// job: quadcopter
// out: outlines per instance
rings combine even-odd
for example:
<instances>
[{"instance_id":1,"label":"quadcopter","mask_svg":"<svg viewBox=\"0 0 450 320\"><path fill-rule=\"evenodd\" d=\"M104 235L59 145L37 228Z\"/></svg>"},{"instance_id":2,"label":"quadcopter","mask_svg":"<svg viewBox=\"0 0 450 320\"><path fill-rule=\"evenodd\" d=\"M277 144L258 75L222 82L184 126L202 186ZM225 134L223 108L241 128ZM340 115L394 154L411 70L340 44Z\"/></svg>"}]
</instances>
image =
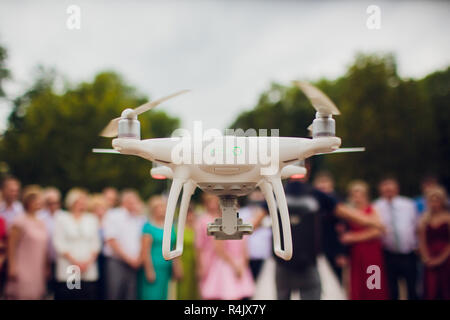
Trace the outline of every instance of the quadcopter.
<instances>
[{"instance_id":1,"label":"quadcopter","mask_svg":"<svg viewBox=\"0 0 450 320\"><path fill-rule=\"evenodd\" d=\"M138 156L157 164L151 170L150 175L156 179L172 179L166 210L162 251L163 256L167 261L182 255L185 221L191 197L197 187L205 192L214 194L219 197L222 215L207 226L207 234L219 240L238 239L253 232L253 226L239 218L237 197L248 195L258 187L265 197L272 224L274 253L283 260L290 260L293 252L289 212L283 187L282 180L292 177L300 177L306 175L306 168L301 164L305 159L314 155L331 153L364 151L364 148L340 148L341 139L335 136L335 121L332 115L340 115L339 110L327 96L317 88L306 82L295 81L294 83L306 96L316 110L315 118L309 128L311 134L311 138L266 136L215 136L209 140L203 137L177 136L140 140L140 123L136 117L167 100L188 92L184 90L154 101L148 102L134 109L128 108L123 111L120 117L113 119L101 133L101 136L113 138L112 143L113 149L92 149L96 153L116 153ZM171 234L176 208L182 192L179 208L175 249L171 249ZM259 147L272 157L276 165L275 171L267 165L267 160L255 156ZM202 156L209 156L208 161L191 161ZM224 158L228 161L213 161Z\"/></svg>"}]
</instances>

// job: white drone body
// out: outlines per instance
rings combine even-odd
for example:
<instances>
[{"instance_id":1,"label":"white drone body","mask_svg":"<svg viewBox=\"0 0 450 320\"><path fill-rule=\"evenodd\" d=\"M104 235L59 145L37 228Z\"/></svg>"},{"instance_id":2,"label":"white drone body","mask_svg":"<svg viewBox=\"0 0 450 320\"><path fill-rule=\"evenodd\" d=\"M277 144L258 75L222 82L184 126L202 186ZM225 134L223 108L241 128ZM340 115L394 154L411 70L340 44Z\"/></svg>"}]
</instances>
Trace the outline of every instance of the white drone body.
<instances>
[{"instance_id":1,"label":"white drone body","mask_svg":"<svg viewBox=\"0 0 450 320\"><path fill-rule=\"evenodd\" d=\"M332 102L318 89L306 83L297 83L318 111L312 127L313 138L279 137L242 137L230 136L214 137L214 144L202 138L177 137L140 140L139 124L137 115L150 109L165 100L184 92L180 92L165 98L144 105L133 110L127 109L122 113L122 117L114 119L101 134L109 137L119 135L112 142L113 150L122 154L138 156L161 165L151 169L151 176L173 179L168 199L165 218L162 253L166 261L182 255L185 221L191 197L197 187L208 193L219 196L222 213L222 217L209 224L207 233L218 239L241 239L243 235L252 233L253 226L243 222L238 213L237 197L247 195L257 188L261 190L266 200L272 223L274 253L284 260L292 259L292 240L288 208L282 183L282 179L297 175L306 175L306 168L294 164L316 154L362 150L340 150L341 139L334 136L334 121L330 114L340 114ZM270 171L267 162L255 156L255 146L269 145L268 152L272 158ZM176 208L181 193L181 199L178 217L176 248L171 250L171 235ZM220 153L226 161L195 161L197 155L215 155ZM283 247L280 241L283 236Z\"/></svg>"}]
</instances>

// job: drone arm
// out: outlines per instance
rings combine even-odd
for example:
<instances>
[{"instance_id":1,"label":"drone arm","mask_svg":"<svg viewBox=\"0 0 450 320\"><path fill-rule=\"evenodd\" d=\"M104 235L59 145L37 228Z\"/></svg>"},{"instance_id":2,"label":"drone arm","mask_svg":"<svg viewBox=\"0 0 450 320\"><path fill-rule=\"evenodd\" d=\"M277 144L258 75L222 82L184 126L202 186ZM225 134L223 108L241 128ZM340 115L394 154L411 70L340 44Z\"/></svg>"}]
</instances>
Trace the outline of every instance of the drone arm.
<instances>
[{"instance_id":1,"label":"drone arm","mask_svg":"<svg viewBox=\"0 0 450 320\"><path fill-rule=\"evenodd\" d=\"M165 165L172 164L172 150L180 144L180 139L172 138L155 138L143 140L126 138L117 138L112 141L113 148L123 154L139 156L140 157L150 161L155 161Z\"/></svg>"},{"instance_id":2,"label":"drone arm","mask_svg":"<svg viewBox=\"0 0 450 320\"><path fill-rule=\"evenodd\" d=\"M288 164L300 160L302 160L319 153L327 153L332 152L340 147L341 143L341 139L337 137L318 137L313 139L305 138L285 138L281 137L279 140L279 158L281 163Z\"/></svg>"},{"instance_id":3,"label":"drone arm","mask_svg":"<svg viewBox=\"0 0 450 320\"><path fill-rule=\"evenodd\" d=\"M146 140L133 139L121 138L117 138L112 141L113 148L123 154L139 156L150 161L152 161L154 158L153 154L149 152L149 148L146 148Z\"/></svg>"},{"instance_id":4,"label":"drone arm","mask_svg":"<svg viewBox=\"0 0 450 320\"><path fill-rule=\"evenodd\" d=\"M260 187L266 199L271 217L272 221L274 251L276 255L285 260L290 260L292 256L292 240L289 216L287 204L280 177L270 177L268 181L263 181ZM277 204L280 210L281 226L283 234L284 251L281 247L280 227L278 221ZM273 197L275 192L275 198Z\"/></svg>"},{"instance_id":5,"label":"drone arm","mask_svg":"<svg viewBox=\"0 0 450 320\"><path fill-rule=\"evenodd\" d=\"M189 203L196 186L192 181L186 181L185 179L175 178L172 184L169 195L164 225L163 244L163 256L166 260L170 260L181 255L183 251L184 229ZM174 215L179 196L181 192L181 188L183 188L183 192L181 202L178 220L176 246L175 250L171 250L171 237Z\"/></svg>"}]
</instances>

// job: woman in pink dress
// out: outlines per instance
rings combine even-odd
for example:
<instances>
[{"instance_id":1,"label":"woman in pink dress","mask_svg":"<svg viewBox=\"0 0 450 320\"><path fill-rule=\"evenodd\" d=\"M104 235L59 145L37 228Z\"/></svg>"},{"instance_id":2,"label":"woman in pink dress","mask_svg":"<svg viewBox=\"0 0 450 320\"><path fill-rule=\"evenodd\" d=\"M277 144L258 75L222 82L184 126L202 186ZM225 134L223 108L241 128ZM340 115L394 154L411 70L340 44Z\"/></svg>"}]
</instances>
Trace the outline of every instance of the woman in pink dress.
<instances>
[{"instance_id":1,"label":"woman in pink dress","mask_svg":"<svg viewBox=\"0 0 450 320\"><path fill-rule=\"evenodd\" d=\"M221 216L219 201L215 195L204 194L204 203L206 212L198 219L196 229L196 243L198 267L198 273L200 293L203 299L221 299L225 300L246 299L251 297L254 292L254 282L249 267L246 240L215 240L212 236L208 236L206 232L207 225L215 219Z\"/></svg>"},{"instance_id":2,"label":"woman in pink dress","mask_svg":"<svg viewBox=\"0 0 450 320\"><path fill-rule=\"evenodd\" d=\"M44 298L46 290L47 259L48 239L47 229L43 221L38 218L36 212L42 208L42 201L40 191L35 188L28 190L24 190L23 203L26 214L18 217L13 221L9 234L8 241L8 277L6 289L6 299L34 300Z\"/></svg>"},{"instance_id":3,"label":"woman in pink dress","mask_svg":"<svg viewBox=\"0 0 450 320\"><path fill-rule=\"evenodd\" d=\"M428 300L442 299L446 300L450 300L450 212L447 206L448 202L445 190L440 187L434 187L426 192L427 211L422 217L419 227L419 248L422 259L425 265L424 284L424 298Z\"/></svg>"},{"instance_id":4,"label":"woman in pink dress","mask_svg":"<svg viewBox=\"0 0 450 320\"><path fill-rule=\"evenodd\" d=\"M350 300L383 300L388 299L387 280L385 272L380 230L372 227L363 227L351 222L349 231L341 235L341 242L350 246ZM349 185L349 201L355 208L360 210L361 214L367 215L376 216L376 212L370 204L369 199L369 187L364 181L355 181ZM368 278L374 275L373 281ZM377 270L379 270L378 277L376 275Z\"/></svg>"}]
</instances>

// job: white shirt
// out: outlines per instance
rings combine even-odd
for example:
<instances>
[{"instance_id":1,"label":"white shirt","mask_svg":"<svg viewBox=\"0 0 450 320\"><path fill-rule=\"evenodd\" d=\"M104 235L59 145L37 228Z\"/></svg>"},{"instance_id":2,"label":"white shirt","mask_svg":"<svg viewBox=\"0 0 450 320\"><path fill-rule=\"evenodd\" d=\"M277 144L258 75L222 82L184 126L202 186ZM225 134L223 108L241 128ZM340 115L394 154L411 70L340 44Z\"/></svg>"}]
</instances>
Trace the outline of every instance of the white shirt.
<instances>
[{"instance_id":1,"label":"white shirt","mask_svg":"<svg viewBox=\"0 0 450 320\"><path fill-rule=\"evenodd\" d=\"M247 238L247 243L249 254L250 259L264 259L268 258L272 256L272 231L270 226L270 222L266 222L271 219L266 216L261 223L260 227L256 228L252 234ZM253 217L255 212L254 208L247 206L239 209L239 217L242 218L244 223L250 223Z\"/></svg>"},{"instance_id":2,"label":"white shirt","mask_svg":"<svg viewBox=\"0 0 450 320\"><path fill-rule=\"evenodd\" d=\"M60 209L56 211L52 214L49 210L45 209L41 209L37 214L37 218L44 222L45 226L46 224L47 231L49 235L49 244L48 249L49 257L51 261L55 261L56 257L56 253L53 244L53 235L54 229L55 217L60 214L66 214L68 213Z\"/></svg>"},{"instance_id":3,"label":"white shirt","mask_svg":"<svg viewBox=\"0 0 450 320\"><path fill-rule=\"evenodd\" d=\"M57 254L56 265L56 280L62 282L66 282L68 277L73 275L68 267L72 264L67 259L63 257L63 253L68 253L75 259L81 261L86 261L91 258L92 254L99 252L101 247L99 231L99 223L97 217L89 213L84 213L77 221L71 213L64 212L55 216L53 239L53 244ZM97 263L93 262L85 272L81 273L81 280L90 281L96 281L98 278L98 270Z\"/></svg>"},{"instance_id":4,"label":"white shirt","mask_svg":"<svg viewBox=\"0 0 450 320\"><path fill-rule=\"evenodd\" d=\"M411 252L417 248L417 233L416 235L418 221L417 217L416 208L414 201L408 198L400 196L396 196L390 201L384 198L380 198L374 202L374 206L379 213L381 219L386 228L386 232L383 237L383 244L386 249L392 252L406 254Z\"/></svg>"},{"instance_id":5,"label":"white shirt","mask_svg":"<svg viewBox=\"0 0 450 320\"><path fill-rule=\"evenodd\" d=\"M142 229L145 222L144 216L131 214L124 208L119 208L108 211L104 219L103 228L105 241L104 252L105 256L119 258L108 244L107 241L111 239L115 239L117 243L126 254L133 258L138 258L140 253L141 245Z\"/></svg>"},{"instance_id":6,"label":"white shirt","mask_svg":"<svg viewBox=\"0 0 450 320\"><path fill-rule=\"evenodd\" d=\"M13 205L7 207L5 202L0 202L0 217L2 217L5 221L7 231L8 230L12 224L13 221L19 216L25 213L22 204L18 201L16 201L11 204Z\"/></svg>"}]
</instances>

